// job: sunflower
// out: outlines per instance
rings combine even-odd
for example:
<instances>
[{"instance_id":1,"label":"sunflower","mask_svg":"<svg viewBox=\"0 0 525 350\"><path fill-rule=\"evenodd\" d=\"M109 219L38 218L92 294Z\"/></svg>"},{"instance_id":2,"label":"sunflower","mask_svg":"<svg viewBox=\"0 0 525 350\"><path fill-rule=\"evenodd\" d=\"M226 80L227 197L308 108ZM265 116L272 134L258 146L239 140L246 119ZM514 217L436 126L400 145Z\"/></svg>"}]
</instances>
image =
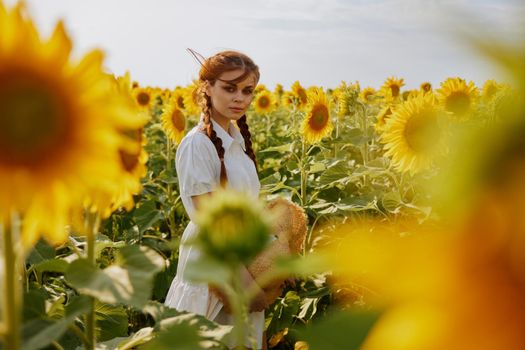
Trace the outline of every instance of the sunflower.
<instances>
[{"instance_id":1,"label":"sunflower","mask_svg":"<svg viewBox=\"0 0 525 350\"><path fill-rule=\"evenodd\" d=\"M256 113L261 114L268 114L274 111L276 107L276 100L274 96L270 91L266 90L262 90L255 96L254 106Z\"/></svg>"},{"instance_id":2,"label":"sunflower","mask_svg":"<svg viewBox=\"0 0 525 350\"><path fill-rule=\"evenodd\" d=\"M151 89L146 87L138 87L133 90L133 95L135 99L137 106L144 110L148 111L151 107L153 104L153 97Z\"/></svg>"},{"instance_id":3,"label":"sunflower","mask_svg":"<svg viewBox=\"0 0 525 350\"><path fill-rule=\"evenodd\" d=\"M429 82L422 82L420 86L420 91L427 93L432 91L432 84Z\"/></svg>"},{"instance_id":4,"label":"sunflower","mask_svg":"<svg viewBox=\"0 0 525 350\"><path fill-rule=\"evenodd\" d=\"M394 106L392 105L387 105L381 110L377 116L377 120L374 126L375 130L380 133L381 132L385 129L385 126L389 118L391 118L394 110Z\"/></svg>"},{"instance_id":5,"label":"sunflower","mask_svg":"<svg viewBox=\"0 0 525 350\"><path fill-rule=\"evenodd\" d=\"M65 227L70 209L81 204L90 193L96 190L115 191L122 173L118 150L126 142L118 130L139 127L140 123L130 106L128 98L118 93L115 80L103 71L103 53L96 49L77 61L70 61L72 44L61 21L57 24L49 39L43 41L25 10L23 3L8 10L0 1L0 182L2 186L0 197L0 221L6 222L10 212L18 212L23 218L22 241L26 249L37 241L41 234L52 243L63 242L67 236Z\"/></svg>"},{"instance_id":6,"label":"sunflower","mask_svg":"<svg viewBox=\"0 0 525 350\"><path fill-rule=\"evenodd\" d=\"M438 107L430 96L424 95L418 97L407 101L397 107L396 108L386 123L385 129L381 136L381 142L385 144L385 155L391 158L393 164L399 171L406 172L410 172L411 175L429 167L440 148L443 139L439 120L440 115Z\"/></svg>"},{"instance_id":7,"label":"sunflower","mask_svg":"<svg viewBox=\"0 0 525 350\"><path fill-rule=\"evenodd\" d=\"M171 99L176 101L176 105L178 109L183 110L185 110L184 97L184 90L182 87L178 86L172 91L171 98Z\"/></svg>"},{"instance_id":8,"label":"sunflower","mask_svg":"<svg viewBox=\"0 0 525 350\"><path fill-rule=\"evenodd\" d=\"M306 111L307 113L302 124L302 133L307 143L314 143L318 142L323 138L331 133L333 126L331 122L329 104L326 95L322 89L317 89L308 96L308 103L306 107Z\"/></svg>"},{"instance_id":9,"label":"sunflower","mask_svg":"<svg viewBox=\"0 0 525 350\"><path fill-rule=\"evenodd\" d=\"M497 93L503 89L503 84L500 84L494 80L486 80L484 84L482 90L482 99L486 102L490 102Z\"/></svg>"},{"instance_id":10,"label":"sunflower","mask_svg":"<svg viewBox=\"0 0 525 350\"><path fill-rule=\"evenodd\" d=\"M288 109L292 109L292 108L294 105L294 95L290 92L286 92L288 91L284 92L280 99L281 103L282 106Z\"/></svg>"},{"instance_id":11,"label":"sunflower","mask_svg":"<svg viewBox=\"0 0 525 350\"><path fill-rule=\"evenodd\" d=\"M453 115L459 120L467 119L475 104L478 98L479 94L478 88L471 82L468 83L464 80L460 78L449 78L441 83L441 88L437 90L438 97L439 101L446 111Z\"/></svg>"},{"instance_id":12,"label":"sunflower","mask_svg":"<svg viewBox=\"0 0 525 350\"><path fill-rule=\"evenodd\" d=\"M351 109L353 101L352 102L351 96L348 91L349 90L342 90L338 93L337 104L337 117L342 118L351 114Z\"/></svg>"},{"instance_id":13,"label":"sunflower","mask_svg":"<svg viewBox=\"0 0 525 350\"><path fill-rule=\"evenodd\" d=\"M186 118L182 110L178 108L177 100L171 100L164 109L161 118L163 128L169 139L178 144L179 144L182 139L183 138L186 126Z\"/></svg>"},{"instance_id":14,"label":"sunflower","mask_svg":"<svg viewBox=\"0 0 525 350\"><path fill-rule=\"evenodd\" d=\"M256 94L262 91L266 91L268 90L264 84L260 83L255 87L254 92Z\"/></svg>"},{"instance_id":15,"label":"sunflower","mask_svg":"<svg viewBox=\"0 0 525 350\"><path fill-rule=\"evenodd\" d=\"M360 91L359 98L361 102L365 103L369 103L373 102L374 98L374 97L376 93L375 89L371 87L367 87Z\"/></svg>"},{"instance_id":16,"label":"sunflower","mask_svg":"<svg viewBox=\"0 0 525 350\"><path fill-rule=\"evenodd\" d=\"M389 99L395 100L399 98L401 94L401 87L405 85L404 83L404 79L400 79L393 77L389 77L384 83L380 89L388 100Z\"/></svg>"},{"instance_id":17,"label":"sunflower","mask_svg":"<svg viewBox=\"0 0 525 350\"><path fill-rule=\"evenodd\" d=\"M283 95L284 91L282 84L276 84L275 88L274 89L273 93L279 98Z\"/></svg>"},{"instance_id":18,"label":"sunflower","mask_svg":"<svg viewBox=\"0 0 525 350\"><path fill-rule=\"evenodd\" d=\"M201 112L201 109L198 103L197 97L198 86L198 82L194 80L193 84L187 86L183 91L183 102L185 110L187 116L199 116Z\"/></svg>"},{"instance_id":19,"label":"sunflower","mask_svg":"<svg viewBox=\"0 0 525 350\"><path fill-rule=\"evenodd\" d=\"M308 103L308 96L305 88L300 85L299 81L295 81L291 87L292 93L296 100L297 106L300 110L306 109L305 108Z\"/></svg>"}]
</instances>

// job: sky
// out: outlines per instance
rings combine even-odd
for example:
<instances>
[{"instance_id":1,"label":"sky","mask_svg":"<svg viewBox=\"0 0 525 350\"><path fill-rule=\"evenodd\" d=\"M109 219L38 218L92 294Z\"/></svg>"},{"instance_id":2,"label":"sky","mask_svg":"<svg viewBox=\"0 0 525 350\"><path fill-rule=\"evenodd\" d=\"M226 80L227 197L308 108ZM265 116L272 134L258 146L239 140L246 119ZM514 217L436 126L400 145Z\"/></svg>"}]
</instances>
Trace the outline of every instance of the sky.
<instances>
[{"instance_id":1,"label":"sky","mask_svg":"<svg viewBox=\"0 0 525 350\"><path fill-rule=\"evenodd\" d=\"M507 80L503 74L465 39L465 33L507 40L520 37L525 27L525 2L520 0L231 0L92 0L25 0L29 10L43 36L49 35L58 19L63 19L74 42L74 56L80 57L96 47L106 52L106 69L119 76L129 70L132 78L142 85L172 88L176 86L189 84L198 74L199 65L186 50L187 46L207 57L225 49L239 50L250 56L260 68L261 76L260 82L271 88L278 82L287 89L298 79L303 86L336 87L343 80L349 82L359 81L362 87L369 86L377 88L390 76L405 78L406 88L416 88L424 81L430 81L436 88L445 78L459 76L480 85L487 79ZM10 5L16 0L4 0Z\"/></svg>"}]
</instances>

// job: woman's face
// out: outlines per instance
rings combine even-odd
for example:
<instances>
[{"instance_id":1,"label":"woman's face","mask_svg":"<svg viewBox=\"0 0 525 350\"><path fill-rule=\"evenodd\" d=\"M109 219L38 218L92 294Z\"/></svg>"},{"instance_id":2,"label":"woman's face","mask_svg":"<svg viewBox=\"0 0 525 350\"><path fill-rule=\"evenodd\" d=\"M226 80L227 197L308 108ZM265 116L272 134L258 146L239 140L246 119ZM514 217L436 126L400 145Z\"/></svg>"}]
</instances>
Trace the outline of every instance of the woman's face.
<instances>
[{"instance_id":1,"label":"woman's face","mask_svg":"<svg viewBox=\"0 0 525 350\"><path fill-rule=\"evenodd\" d=\"M250 104L253 99L254 89L257 84L255 74L249 73L244 80L236 84L228 83L217 79L214 85L208 84L206 90L206 94L211 97L212 107L212 116L219 119L238 120L244 115ZM237 70L222 73L218 78L228 81L232 80L243 74L243 70L239 69Z\"/></svg>"}]
</instances>

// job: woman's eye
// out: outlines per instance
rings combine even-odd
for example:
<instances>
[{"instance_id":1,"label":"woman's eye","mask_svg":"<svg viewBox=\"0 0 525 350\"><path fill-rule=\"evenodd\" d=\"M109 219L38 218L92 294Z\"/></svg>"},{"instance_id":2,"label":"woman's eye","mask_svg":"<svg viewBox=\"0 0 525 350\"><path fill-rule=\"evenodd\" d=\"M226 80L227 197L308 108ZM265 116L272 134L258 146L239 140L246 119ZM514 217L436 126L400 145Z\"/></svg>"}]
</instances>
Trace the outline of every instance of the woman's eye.
<instances>
[{"instance_id":1,"label":"woman's eye","mask_svg":"<svg viewBox=\"0 0 525 350\"><path fill-rule=\"evenodd\" d=\"M234 92L235 90L235 88L233 87L225 87L225 89L224 87L225 91L230 92Z\"/></svg>"},{"instance_id":2,"label":"woman's eye","mask_svg":"<svg viewBox=\"0 0 525 350\"><path fill-rule=\"evenodd\" d=\"M244 94L249 95L253 93L253 90L244 90Z\"/></svg>"}]
</instances>

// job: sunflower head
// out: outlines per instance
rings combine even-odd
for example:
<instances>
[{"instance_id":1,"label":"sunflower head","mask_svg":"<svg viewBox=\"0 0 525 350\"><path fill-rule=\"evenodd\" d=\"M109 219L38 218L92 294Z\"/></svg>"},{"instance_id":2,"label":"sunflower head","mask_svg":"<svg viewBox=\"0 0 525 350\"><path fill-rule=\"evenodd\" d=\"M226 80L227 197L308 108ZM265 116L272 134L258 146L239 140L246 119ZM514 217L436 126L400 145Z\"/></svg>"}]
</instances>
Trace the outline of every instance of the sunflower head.
<instances>
[{"instance_id":1,"label":"sunflower head","mask_svg":"<svg viewBox=\"0 0 525 350\"><path fill-rule=\"evenodd\" d=\"M498 83L494 80L491 79L486 81L485 82L482 89L482 99L486 102L490 102L495 96L500 91L504 88L503 84Z\"/></svg>"},{"instance_id":2,"label":"sunflower head","mask_svg":"<svg viewBox=\"0 0 525 350\"><path fill-rule=\"evenodd\" d=\"M280 98L283 94L284 92L283 85L281 84L276 84L273 92L274 92L275 95Z\"/></svg>"},{"instance_id":3,"label":"sunflower head","mask_svg":"<svg viewBox=\"0 0 525 350\"><path fill-rule=\"evenodd\" d=\"M388 105L383 108L382 109L377 116L377 120L374 126L375 130L378 132L382 132L385 128L385 126L388 120L392 115L394 110L394 106L392 105Z\"/></svg>"},{"instance_id":4,"label":"sunflower head","mask_svg":"<svg viewBox=\"0 0 525 350\"><path fill-rule=\"evenodd\" d=\"M314 143L318 142L323 138L329 135L333 129L328 101L323 89L317 89L311 92L308 97L308 103L306 109L306 115L302 124L302 133L307 143Z\"/></svg>"},{"instance_id":5,"label":"sunflower head","mask_svg":"<svg viewBox=\"0 0 525 350\"><path fill-rule=\"evenodd\" d=\"M444 109L458 120L463 120L468 119L477 101L479 93L477 88L472 81L468 83L464 80L460 78L449 78L441 83L441 87L437 91L438 98Z\"/></svg>"},{"instance_id":6,"label":"sunflower head","mask_svg":"<svg viewBox=\"0 0 525 350\"><path fill-rule=\"evenodd\" d=\"M420 86L420 91L426 93L431 92L432 90L432 84L429 82L422 82Z\"/></svg>"},{"instance_id":7,"label":"sunflower head","mask_svg":"<svg viewBox=\"0 0 525 350\"><path fill-rule=\"evenodd\" d=\"M172 99L167 105L164 109L161 117L161 121L162 127L165 132L171 141L179 144L183 137L185 132L186 126L186 118L182 110L178 108L177 99Z\"/></svg>"},{"instance_id":8,"label":"sunflower head","mask_svg":"<svg viewBox=\"0 0 525 350\"><path fill-rule=\"evenodd\" d=\"M275 97L270 91L266 90L261 90L256 96L254 100L254 108L257 114L268 114L274 111L276 106Z\"/></svg>"},{"instance_id":9,"label":"sunflower head","mask_svg":"<svg viewBox=\"0 0 525 350\"><path fill-rule=\"evenodd\" d=\"M371 87L367 87L360 91L359 98L363 103L371 103L375 100L374 99L376 93L375 89Z\"/></svg>"},{"instance_id":10,"label":"sunflower head","mask_svg":"<svg viewBox=\"0 0 525 350\"><path fill-rule=\"evenodd\" d=\"M269 218L265 213L264 207L261 203L250 198L246 194L227 190L221 190L214 193L209 200L203 203L202 209L199 211L197 220L200 230L199 234L194 243L200 246L208 256L231 264L246 263L258 254L268 242L271 225Z\"/></svg>"},{"instance_id":11,"label":"sunflower head","mask_svg":"<svg viewBox=\"0 0 525 350\"><path fill-rule=\"evenodd\" d=\"M292 94L296 100L297 106L299 109L303 110L306 106L308 102L308 97L306 89L302 87L299 81L295 81L292 86L291 88Z\"/></svg>"},{"instance_id":12,"label":"sunflower head","mask_svg":"<svg viewBox=\"0 0 525 350\"><path fill-rule=\"evenodd\" d=\"M400 78L393 77L389 77L383 84L381 88L381 90L385 96L393 100L395 100L401 97L401 88L405 85L404 83L404 79Z\"/></svg>"},{"instance_id":13,"label":"sunflower head","mask_svg":"<svg viewBox=\"0 0 525 350\"><path fill-rule=\"evenodd\" d=\"M285 91L281 97L281 105L288 109L292 109L294 105L294 95L290 92Z\"/></svg>"},{"instance_id":14,"label":"sunflower head","mask_svg":"<svg viewBox=\"0 0 525 350\"><path fill-rule=\"evenodd\" d=\"M434 100L431 96L423 95L419 95L417 98L411 99L398 106L393 112L386 123L384 130L381 136L381 140L386 150L385 155L391 158L394 165L399 171L408 172L412 175L429 167L432 163L434 158L441 149L443 142L443 134L440 119L440 111Z\"/></svg>"}]
</instances>

